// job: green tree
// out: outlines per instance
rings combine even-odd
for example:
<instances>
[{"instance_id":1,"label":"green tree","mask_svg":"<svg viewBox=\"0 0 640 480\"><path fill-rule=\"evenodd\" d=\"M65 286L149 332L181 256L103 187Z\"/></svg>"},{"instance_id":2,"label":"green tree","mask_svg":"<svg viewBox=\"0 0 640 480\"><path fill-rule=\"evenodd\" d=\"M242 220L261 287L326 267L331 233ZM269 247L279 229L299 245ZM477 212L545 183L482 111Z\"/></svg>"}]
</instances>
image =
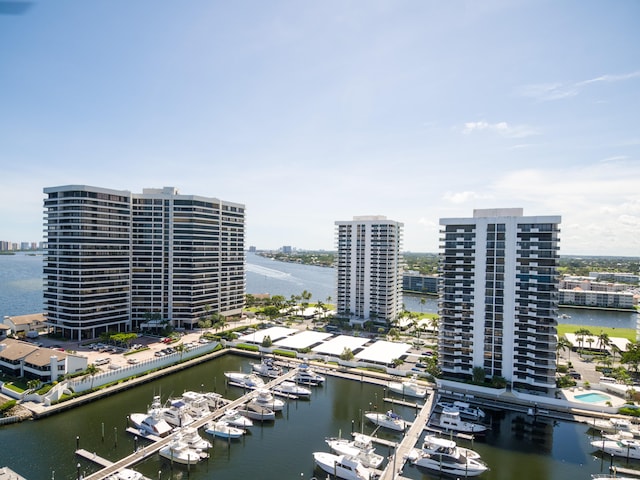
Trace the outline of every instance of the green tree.
<instances>
[{"instance_id":1,"label":"green tree","mask_svg":"<svg viewBox=\"0 0 640 480\"><path fill-rule=\"evenodd\" d=\"M611 343L609 336L606 332L600 331L602 332L598 335L597 342L597 347L602 350L606 350L607 348Z\"/></svg>"},{"instance_id":2,"label":"green tree","mask_svg":"<svg viewBox=\"0 0 640 480\"><path fill-rule=\"evenodd\" d=\"M572 345L567 338L563 336L563 337L559 338L556 346L557 356L557 363L559 363L559 357L560 351L564 351L568 350L569 354L569 362L570 360L570 354L572 346Z\"/></svg>"},{"instance_id":3,"label":"green tree","mask_svg":"<svg viewBox=\"0 0 640 480\"><path fill-rule=\"evenodd\" d=\"M180 361L182 361L183 355L186 350L186 348L183 343L180 343L176 345L175 344L174 348L176 351L180 353Z\"/></svg>"},{"instance_id":4,"label":"green tree","mask_svg":"<svg viewBox=\"0 0 640 480\"><path fill-rule=\"evenodd\" d=\"M100 371L96 365L92 363L90 364L89 364L85 370L85 372L86 376L90 376L91 377L91 381L90 390L92 390L95 377L96 374Z\"/></svg>"},{"instance_id":5,"label":"green tree","mask_svg":"<svg viewBox=\"0 0 640 480\"><path fill-rule=\"evenodd\" d=\"M41 381L37 379L32 379L28 381L27 382L27 388L31 390L35 390L40 387Z\"/></svg>"},{"instance_id":6,"label":"green tree","mask_svg":"<svg viewBox=\"0 0 640 480\"><path fill-rule=\"evenodd\" d=\"M265 348L269 348L271 347L273 343L271 337L268 335L266 335L263 339L261 345Z\"/></svg>"},{"instance_id":7,"label":"green tree","mask_svg":"<svg viewBox=\"0 0 640 480\"><path fill-rule=\"evenodd\" d=\"M480 366L477 366L473 368L472 373L472 379L473 383L479 384L483 384L485 380L486 374L484 368Z\"/></svg>"},{"instance_id":8,"label":"green tree","mask_svg":"<svg viewBox=\"0 0 640 480\"><path fill-rule=\"evenodd\" d=\"M340 359L345 361L349 361L353 360L354 356L354 355L351 349L347 347L346 346L340 356Z\"/></svg>"},{"instance_id":9,"label":"green tree","mask_svg":"<svg viewBox=\"0 0 640 480\"><path fill-rule=\"evenodd\" d=\"M638 374L638 367L640 364L640 342L632 342L627 345L627 350L621 354L621 363L629 365L629 368L633 369L636 375Z\"/></svg>"}]
</instances>

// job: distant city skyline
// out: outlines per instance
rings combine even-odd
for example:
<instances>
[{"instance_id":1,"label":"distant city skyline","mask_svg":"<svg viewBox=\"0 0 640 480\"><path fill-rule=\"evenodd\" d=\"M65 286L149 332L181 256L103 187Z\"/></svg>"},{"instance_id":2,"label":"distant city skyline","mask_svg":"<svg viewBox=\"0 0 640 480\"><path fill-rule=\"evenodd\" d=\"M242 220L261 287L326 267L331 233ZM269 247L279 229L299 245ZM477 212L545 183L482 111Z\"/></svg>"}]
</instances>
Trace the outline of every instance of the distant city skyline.
<instances>
[{"instance_id":1,"label":"distant city skyline","mask_svg":"<svg viewBox=\"0 0 640 480\"><path fill-rule=\"evenodd\" d=\"M0 193L0 238L12 241L42 241L43 188L49 185L105 185L134 192L146 187L176 186L180 191L223 198L246 205L246 244L273 251L285 244L308 250L335 250L334 221L364 215L382 215L404 223L404 251L437 253L440 236L438 218L466 217L474 208L523 208L530 215L561 214L560 255L638 256L640 251L640 132L640 59L631 53L640 42L640 2L630 0L614 2L491 0L479 2L341 2L248 1L242 4L196 0L180 5L153 1L70 0L63 2L35 2L20 15L0 15L0 61L4 67L0 97L0 161L3 166Z\"/></svg>"}]
</instances>

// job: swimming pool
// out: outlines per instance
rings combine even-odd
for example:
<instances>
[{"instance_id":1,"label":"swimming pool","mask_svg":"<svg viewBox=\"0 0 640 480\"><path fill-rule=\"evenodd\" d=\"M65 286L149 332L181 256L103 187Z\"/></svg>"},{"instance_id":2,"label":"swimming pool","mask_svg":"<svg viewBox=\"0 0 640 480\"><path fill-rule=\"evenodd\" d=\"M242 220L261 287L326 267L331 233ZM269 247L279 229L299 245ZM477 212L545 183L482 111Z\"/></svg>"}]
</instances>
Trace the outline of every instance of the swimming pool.
<instances>
[{"instance_id":1,"label":"swimming pool","mask_svg":"<svg viewBox=\"0 0 640 480\"><path fill-rule=\"evenodd\" d=\"M594 403L610 401L612 399L609 396L601 393L593 392L577 395L574 398L579 401L587 403Z\"/></svg>"}]
</instances>

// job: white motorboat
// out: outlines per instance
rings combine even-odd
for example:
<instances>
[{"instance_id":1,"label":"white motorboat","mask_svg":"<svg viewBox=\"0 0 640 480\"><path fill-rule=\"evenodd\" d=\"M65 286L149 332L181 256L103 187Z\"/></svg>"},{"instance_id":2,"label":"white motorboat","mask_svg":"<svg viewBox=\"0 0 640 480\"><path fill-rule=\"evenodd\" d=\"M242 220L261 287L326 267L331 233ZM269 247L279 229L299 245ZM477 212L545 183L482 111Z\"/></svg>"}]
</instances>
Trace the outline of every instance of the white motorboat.
<instances>
[{"instance_id":1,"label":"white motorboat","mask_svg":"<svg viewBox=\"0 0 640 480\"><path fill-rule=\"evenodd\" d=\"M285 405L285 402L281 400L276 398L269 390L265 389L257 389L253 398L251 402L270 409L275 412L282 411Z\"/></svg>"},{"instance_id":2,"label":"white motorboat","mask_svg":"<svg viewBox=\"0 0 640 480\"><path fill-rule=\"evenodd\" d=\"M184 427L194 422L194 418L189 414L189 410L185 402L181 400L172 400L169 407L161 409L161 413L166 422L175 427Z\"/></svg>"},{"instance_id":3,"label":"white motorboat","mask_svg":"<svg viewBox=\"0 0 640 480\"><path fill-rule=\"evenodd\" d=\"M325 380L325 377L317 373L310 368L308 364L302 363L297 369L294 379L295 382L305 385L314 386L319 386L323 384Z\"/></svg>"},{"instance_id":4,"label":"white motorboat","mask_svg":"<svg viewBox=\"0 0 640 480\"><path fill-rule=\"evenodd\" d=\"M456 476L463 476L468 477L480 475L488 469L487 465L482 462L478 453L472 450L459 447L454 441L434 436L426 436L422 449L413 449L408 456L409 460L415 465L425 468Z\"/></svg>"},{"instance_id":5,"label":"white motorboat","mask_svg":"<svg viewBox=\"0 0 640 480\"><path fill-rule=\"evenodd\" d=\"M384 413L376 412L366 412L364 416L376 425L397 431L404 431L407 426L405 420L391 410Z\"/></svg>"},{"instance_id":6,"label":"white motorboat","mask_svg":"<svg viewBox=\"0 0 640 480\"><path fill-rule=\"evenodd\" d=\"M252 364L252 368L254 372L260 375L265 376L271 378L276 378L284 373L283 369L275 364L274 359L266 357L260 363L256 363Z\"/></svg>"},{"instance_id":7,"label":"white motorboat","mask_svg":"<svg viewBox=\"0 0 640 480\"><path fill-rule=\"evenodd\" d=\"M206 450L212 447L212 444L207 440L201 437L196 428L190 427L185 427L179 431L178 436L182 442L186 443L191 448L199 450Z\"/></svg>"},{"instance_id":8,"label":"white motorboat","mask_svg":"<svg viewBox=\"0 0 640 480\"><path fill-rule=\"evenodd\" d=\"M216 422L209 422L205 427L205 432L212 435L222 438L227 438L236 439L240 437L245 434L245 430L230 425L226 422L220 420Z\"/></svg>"},{"instance_id":9,"label":"white motorboat","mask_svg":"<svg viewBox=\"0 0 640 480\"><path fill-rule=\"evenodd\" d=\"M459 411L450 411L444 410L440 415L438 426L443 429L448 431L451 430L467 433L482 433L488 429L485 425L469 422L461 419Z\"/></svg>"},{"instance_id":10,"label":"white motorboat","mask_svg":"<svg viewBox=\"0 0 640 480\"><path fill-rule=\"evenodd\" d=\"M480 408L471 406L469 403L460 401L449 402L445 401L440 401L436 404L444 410L450 412L459 412L463 416L471 417L474 419L480 419L485 417L485 412Z\"/></svg>"},{"instance_id":11,"label":"white motorboat","mask_svg":"<svg viewBox=\"0 0 640 480\"><path fill-rule=\"evenodd\" d=\"M299 398L308 399L311 395L311 390L305 387L300 386L293 382L289 381L284 381L279 384L273 387L273 391L277 392L283 395Z\"/></svg>"},{"instance_id":12,"label":"white motorboat","mask_svg":"<svg viewBox=\"0 0 640 480\"><path fill-rule=\"evenodd\" d=\"M271 421L275 420L275 412L269 408L260 405L252 401L244 405L243 405L238 408L238 413L252 420L263 421Z\"/></svg>"},{"instance_id":13,"label":"white motorboat","mask_svg":"<svg viewBox=\"0 0 640 480\"><path fill-rule=\"evenodd\" d=\"M224 422L233 427L242 428L248 428L253 426L253 422L248 418L240 413L236 410L227 410L223 416L218 420Z\"/></svg>"},{"instance_id":14,"label":"white motorboat","mask_svg":"<svg viewBox=\"0 0 640 480\"><path fill-rule=\"evenodd\" d=\"M262 388L265 386L265 382L260 377L255 374L251 373L235 372L225 372L224 374L228 381L230 385L236 386L247 389L253 389Z\"/></svg>"},{"instance_id":15,"label":"white motorboat","mask_svg":"<svg viewBox=\"0 0 640 480\"><path fill-rule=\"evenodd\" d=\"M164 419L162 414L163 408L160 400L160 396L154 396L152 403L147 412L148 413L134 413L129 416L129 420L135 427L139 429L142 435L151 434L159 437L163 437L167 435L171 432L172 428Z\"/></svg>"},{"instance_id":16,"label":"white motorboat","mask_svg":"<svg viewBox=\"0 0 640 480\"><path fill-rule=\"evenodd\" d=\"M204 459L207 458L207 454L200 450L192 448L178 438L176 438L159 450L159 455L173 462L187 465L188 464L195 464Z\"/></svg>"},{"instance_id":17,"label":"white motorboat","mask_svg":"<svg viewBox=\"0 0 640 480\"><path fill-rule=\"evenodd\" d=\"M325 439L331 450L339 455L345 455L357 458L365 467L378 468L384 460L384 457L375 453L375 448L372 443L371 437L357 433L352 441L346 438L329 438Z\"/></svg>"},{"instance_id":18,"label":"white motorboat","mask_svg":"<svg viewBox=\"0 0 640 480\"><path fill-rule=\"evenodd\" d=\"M190 415L195 418L202 418L207 415L211 412L209 401L203 394L197 392L189 391L185 391L180 398L187 406L187 410Z\"/></svg>"},{"instance_id":19,"label":"white motorboat","mask_svg":"<svg viewBox=\"0 0 640 480\"><path fill-rule=\"evenodd\" d=\"M640 441L631 439L622 439L618 440L602 439L602 440L591 441L591 446L604 452L610 455L613 455L617 457L636 459L640 459Z\"/></svg>"},{"instance_id":20,"label":"white motorboat","mask_svg":"<svg viewBox=\"0 0 640 480\"><path fill-rule=\"evenodd\" d=\"M106 477L106 480L150 480L149 478L138 472L130 469L125 468L117 472Z\"/></svg>"},{"instance_id":21,"label":"white motorboat","mask_svg":"<svg viewBox=\"0 0 640 480\"><path fill-rule=\"evenodd\" d=\"M389 391L400 394L404 396L416 397L417 398L425 398L427 393L427 389L417 383L415 379L412 378L401 382L389 382L388 387Z\"/></svg>"},{"instance_id":22,"label":"white motorboat","mask_svg":"<svg viewBox=\"0 0 640 480\"><path fill-rule=\"evenodd\" d=\"M590 427L602 431L615 434L618 433L629 433L630 436L635 437L640 436L640 428L629 421L630 420L619 418L611 418L609 419L597 419L589 423Z\"/></svg>"},{"instance_id":23,"label":"white motorboat","mask_svg":"<svg viewBox=\"0 0 640 480\"><path fill-rule=\"evenodd\" d=\"M357 459L344 455L337 455L325 452L314 452L313 455L315 464L325 472L338 478L346 480L370 480L372 472Z\"/></svg>"}]
</instances>

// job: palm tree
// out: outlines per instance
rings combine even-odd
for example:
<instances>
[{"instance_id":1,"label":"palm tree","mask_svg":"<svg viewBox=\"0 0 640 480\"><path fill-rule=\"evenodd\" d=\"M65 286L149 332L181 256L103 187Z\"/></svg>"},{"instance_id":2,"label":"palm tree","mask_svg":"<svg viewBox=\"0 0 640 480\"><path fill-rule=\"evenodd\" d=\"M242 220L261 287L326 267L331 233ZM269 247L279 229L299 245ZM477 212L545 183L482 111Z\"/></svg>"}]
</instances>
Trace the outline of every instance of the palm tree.
<instances>
[{"instance_id":1,"label":"palm tree","mask_svg":"<svg viewBox=\"0 0 640 480\"><path fill-rule=\"evenodd\" d=\"M186 350L186 348L183 343L178 343L180 344L175 345L174 349L178 352L180 353L180 361L182 361L183 355Z\"/></svg>"},{"instance_id":2,"label":"palm tree","mask_svg":"<svg viewBox=\"0 0 640 480\"><path fill-rule=\"evenodd\" d=\"M580 348L583 349L584 345L585 337L591 336L592 334L589 329L583 328L581 328L577 330L576 329L575 334L578 339L580 343Z\"/></svg>"},{"instance_id":3,"label":"palm tree","mask_svg":"<svg viewBox=\"0 0 640 480\"><path fill-rule=\"evenodd\" d=\"M556 348L557 352L557 363L559 363L559 357L560 351L568 350L569 354L569 358L568 360L570 363L570 355L572 347L573 346L566 337L562 336L564 337L559 338Z\"/></svg>"},{"instance_id":4,"label":"palm tree","mask_svg":"<svg viewBox=\"0 0 640 480\"><path fill-rule=\"evenodd\" d=\"M607 348L609 346L611 342L609 336L606 332L601 332L597 338L597 346L602 350L606 350L606 346Z\"/></svg>"},{"instance_id":5,"label":"palm tree","mask_svg":"<svg viewBox=\"0 0 640 480\"><path fill-rule=\"evenodd\" d=\"M94 389L93 388L93 385L96 373L100 372L98 368L95 364L91 363L92 364L89 364L85 370L85 372L87 376L91 376L91 381L90 390Z\"/></svg>"}]
</instances>

